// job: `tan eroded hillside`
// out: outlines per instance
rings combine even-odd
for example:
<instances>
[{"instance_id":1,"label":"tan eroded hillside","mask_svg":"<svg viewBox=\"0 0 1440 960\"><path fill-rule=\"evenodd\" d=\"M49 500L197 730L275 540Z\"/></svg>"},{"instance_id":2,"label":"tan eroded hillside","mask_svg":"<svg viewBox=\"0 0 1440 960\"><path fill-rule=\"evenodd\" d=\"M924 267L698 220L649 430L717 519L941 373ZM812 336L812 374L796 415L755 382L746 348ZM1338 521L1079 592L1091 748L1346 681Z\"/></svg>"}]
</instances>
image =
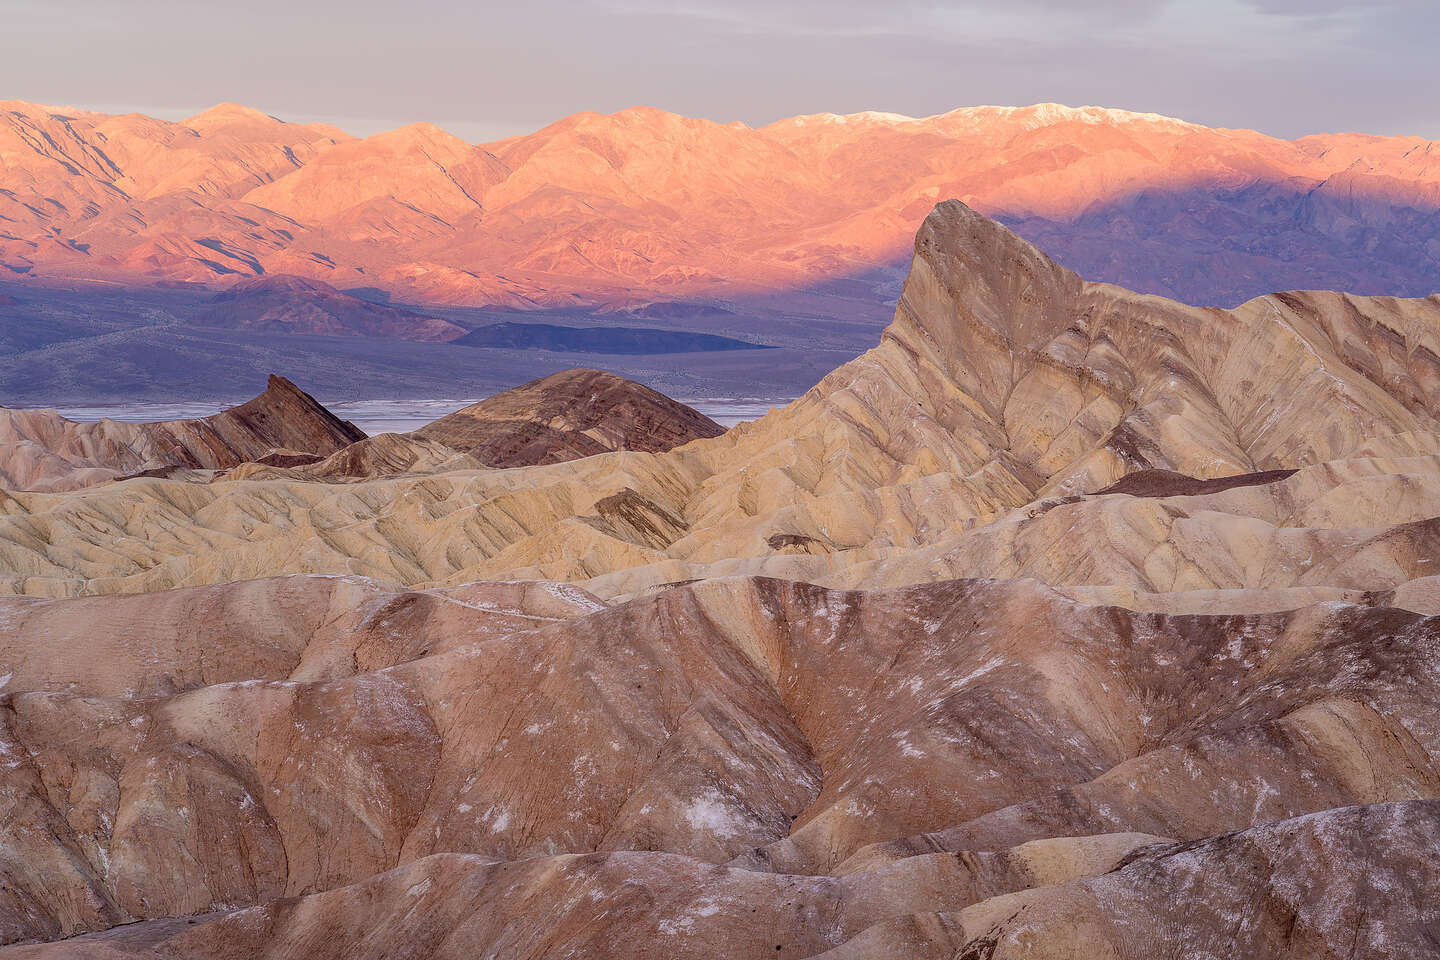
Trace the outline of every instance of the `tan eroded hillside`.
<instances>
[{"instance_id":1,"label":"tan eroded hillside","mask_svg":"<svg viewBox=\"0 0 1440 960\"><path fill-rule=\"evenodd\" d=\"M387 477L338 487L295 479L223 480L200 488L141 478L73 496L11 493L0 519L0 554L11 591L46 595L127 592L299 572L355 573L407 585L457 584L477 579L527 577L584 582L605 597L627 596L662 583L723 574L774 575L848 586L893 585L959 576L1025 576L1141 607L1201 601L1139 596L1248 588L1299 589L1314 597L1341 596L1337 591L1392 590L1429 575L1439 447L1434 414L1440 407L1440 299L1402 300L1323 293L1276 294L1229 311L1195 308L1081 280L994 222L950 201L926 219L894 321L876 348L833 372L798 401L750 425L661 454L617 453L515 471L459 470ZM1202 478L1284 468L1301 470L1288 479L1201 496L1088 495L1139 469L1164 469Z\"/></svg>"}]
</instances>

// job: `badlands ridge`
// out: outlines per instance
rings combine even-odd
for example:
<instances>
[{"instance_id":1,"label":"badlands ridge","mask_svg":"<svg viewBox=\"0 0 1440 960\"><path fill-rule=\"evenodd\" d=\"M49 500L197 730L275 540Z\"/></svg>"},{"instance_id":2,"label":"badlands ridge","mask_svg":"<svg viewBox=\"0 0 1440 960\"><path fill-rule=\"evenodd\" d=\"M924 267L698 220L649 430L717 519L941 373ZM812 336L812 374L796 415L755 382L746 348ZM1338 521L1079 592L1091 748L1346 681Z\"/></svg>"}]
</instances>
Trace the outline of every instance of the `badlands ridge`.
<instances>
[{"instance_id":1,"label":"badlands ridge","mask_svg":"<svg viewBox=\"0 0 1440 960\"><path fill-rule=\"evenodd\" d=\"M0 493L0 689L0 936L19 957L960 957L1395 957L1433 954L1440 916L1440 569L1440 297L1410 300L1314 292L1267 295L1232 310L1193 307L1082 279L956 200L925 218L894 320L879 344L783 409L714 437L665 398L634 400L636 434L678 430L657 444L496 470L456 447L494 434L443 421L407 437L325 438L293 464L273 449L219 469L106 481ZM599 388L569 386L571 401L538 413L547 393L489 407L599 442L606 421L573 412ZM314 469L363 446L447 451L437 460L349 456L350 470Z\"/></svg>"},{"instance_id":2,"label":"badlands ridge","mask_svg":"<svg viewBox=\"0 0 1440 960\"><path fill-rule=\"evenodd\" d=\"M798 401L751 424L664 453L622 452L514 470L448 470L344 484L285 482L283 465L244 469L226 482L184 485L143 478L99 487L77 496L11 491L0 510L0 590L47 596L137 592L290 573L357 574L400 586L438 587L496 578L533 578L573 582L608 600L699 577L764 575L838 586L893 586L958 577L1028 577L1105 602L1193 608L1215 591L1263 591L1233 598L1250 605L1280 589L1289 598L1337 599L1372 590L1423 590L1433 549L1440 366L1440 298L1403 300L1308 292L1265 296L1232 311L1196 308L1081 280L1002 227L953 201L938 206L922 227L896 315L878 347L834 371ZM1279 469L1298 471L1269 483L1170 496L1091 495L1142 469L1210 479ZM457 416L418 431L415 438L464 446ZM658 413L642 429L683 416L651 394ZM538 401L520 396L510 418Z\"/></svg>"},{"instance_id":3,"label":"badlands ridge","mask_svg":"<svg viewBox=\"0 0 1440 960\"><path fill-rule=\"evenodd\" d=\"M266 391L250 401L206 418L148 423L70 421L53 411L0 408L0 483L13 490L72 490L130 476L161 476L203 482L271 475L340 481L424 470L520 466L560 462L614 450L664 451L694 439L721 435L723 428L700 413L639 384L602 371L567 369L470 405L407 435L384 434L371 439L351 423L341 421L291 382L272 373Z\"/></svg>"}]
</instances>

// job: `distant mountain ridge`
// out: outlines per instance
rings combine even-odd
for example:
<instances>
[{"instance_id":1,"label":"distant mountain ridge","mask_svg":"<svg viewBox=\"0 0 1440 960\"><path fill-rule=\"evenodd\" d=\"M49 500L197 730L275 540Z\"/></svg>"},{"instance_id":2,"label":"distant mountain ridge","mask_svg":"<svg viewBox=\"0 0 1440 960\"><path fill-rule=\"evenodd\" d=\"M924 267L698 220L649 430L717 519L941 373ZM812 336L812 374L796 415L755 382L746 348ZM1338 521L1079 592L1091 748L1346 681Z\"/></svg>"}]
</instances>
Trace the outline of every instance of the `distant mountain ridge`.
<instances>
[{"instance_id":1,"label":"distant mountain ridge","mask_svg":"<svg viewBox=\"0 0 1440 960\"><path fill-rule=\"evenodd\" d=\"M426 123L358 139L325 125L286 123L251 108L225 103L180 123L0 101L0 275L147 282L189 280L220 286L260 274L294 274L336 286L380 288L405 301L519 307L627 306L661 300L730 301L889 272L904 264L917 225L936 202L954 197L1009 226L1086 276L1197 303L1232 304L1275 289L1320 288L1417 296L1435 292L1440 266L1440 149L1423 138L1338 134L1279 140L1253 131L1213 129L1173 118L1097 107L969 107L921 119L876 112L800 116L761 127L713 123L640 106L613 114L577 113L531 134L476 147Z\"/></svg>"}]
</instances>

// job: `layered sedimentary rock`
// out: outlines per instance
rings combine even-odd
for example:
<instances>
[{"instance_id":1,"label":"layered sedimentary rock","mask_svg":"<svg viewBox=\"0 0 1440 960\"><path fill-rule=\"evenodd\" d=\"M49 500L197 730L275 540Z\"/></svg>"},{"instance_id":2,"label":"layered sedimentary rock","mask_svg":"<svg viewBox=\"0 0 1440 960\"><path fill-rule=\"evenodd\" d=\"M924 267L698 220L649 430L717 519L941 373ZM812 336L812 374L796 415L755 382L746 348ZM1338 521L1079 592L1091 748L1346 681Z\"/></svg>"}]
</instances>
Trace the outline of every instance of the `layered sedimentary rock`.
<instances>
[{"instance_id":1,"label":"layered sedimentary rock","mask_svg":"<svg viewBox=\"0 0 1440 960\"><path fill-rule=\"evenodd\" d=\"M449 415L414 432L416 439L438 442L471 455L488 466L507 467L557 463L617 450L663 452L697 439L717 437L725 430L706 416L643 385L603 371L572 368L501 393Z\"/></svg>"},{"instance_id":2,"label":"layered sedimentary rock","mask_svg":"<svg viewBox=\"0 0 1440 960\"><path fill-rule=\"evenodd\" d=\"M1231 311L1196 308L1079 279L1003 228L952 201L926 219L895 319L878 346L762 420L656 454L626 450L508 469L482 468L442 437L372 438L320 460L248 464L206 485L146 476L73 494L5 492L1 503L0 645L0 935L23 957L757 957L1149 958L1157 955L1272 958L1428 956L1440 924L1440 569L1440 302L1311 293L1274 294ZM605 421L545 415L575 436L605 436Z\"/></svg>"},{"instance_id":3,"label":"layered sedimentary rock","mask_svg":"<svg viewBox=\"0 0 1440 960\"><path fill-rule=\"evenodd\" d=\"M401 434L386 433L357 441L326 457L310 456L301 457L273 456L242 464L224 474L226 479L257 479L310 480L330 482L350 482L404 474L481 468L482 464L473 457L438 442Z\"/></svg>"},{"instance_id":4,"label":"layered sedimentary rock","mask_svg":"<svg viewBox=\"0 0 1440 960\"><path fill-rule=\"evenodd\" d=\"M116 478L147 473L162 474L175 469L221 470L270 456L277 452L325 457L366 436L356 426L340 420L288 380L272 374L265 392L247 402L206 418L148 423L130 423L106 419L84 423L71 421L50 410L0 409L0 482L8 489L71 490Z\"/></svg>"}]
</instances>

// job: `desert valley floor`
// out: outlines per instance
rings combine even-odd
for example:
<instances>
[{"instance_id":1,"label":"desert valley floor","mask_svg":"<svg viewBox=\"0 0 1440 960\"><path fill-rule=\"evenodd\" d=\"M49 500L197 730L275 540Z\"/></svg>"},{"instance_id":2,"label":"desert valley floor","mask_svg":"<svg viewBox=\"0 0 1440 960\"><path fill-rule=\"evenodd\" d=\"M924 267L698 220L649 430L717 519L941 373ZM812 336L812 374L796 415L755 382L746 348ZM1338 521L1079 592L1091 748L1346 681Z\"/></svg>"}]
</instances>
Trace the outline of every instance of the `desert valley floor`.
<instances>
[{"instance_id":1,"label":"desert valley floor","mask_svg":"<svg viewBox=\"0 0 1440 960\"><path fill-rule=\"evenodd\" d=\"M252 401L212 416L149 424L71 421L49 411L0 409L0 944L14 958L952 958L1390 958L1440 955L1440 300L1304 291L1205 308L1081 279L996 222L949 200L925 218L893 320L875 345L783 408L730 429L656 392L607 373L569 370L467 407L414 431L370 436L280 376Z\"/></svg>"}]
</instances>

